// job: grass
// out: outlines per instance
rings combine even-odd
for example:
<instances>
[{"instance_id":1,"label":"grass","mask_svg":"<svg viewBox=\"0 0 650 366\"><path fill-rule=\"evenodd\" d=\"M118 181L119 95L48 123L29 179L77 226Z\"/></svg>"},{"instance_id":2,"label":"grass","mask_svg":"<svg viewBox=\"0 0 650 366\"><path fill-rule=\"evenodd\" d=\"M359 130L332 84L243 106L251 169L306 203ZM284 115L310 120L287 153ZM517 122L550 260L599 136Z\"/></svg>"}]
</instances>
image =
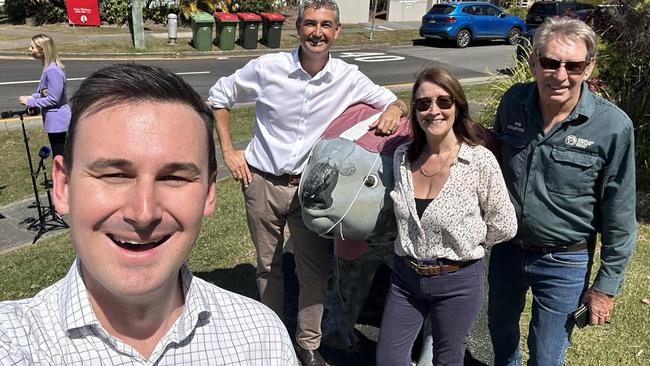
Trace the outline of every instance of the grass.
<instances>
[{"instance_id":1,"label":"grass","mask_svg":"<svg viewBox=\"0 0 650 366\"><path fill-rule=\"evenodd\" d=\"M158 38L151 35L152 32L146 32L145 39L145 49L135 49L129 37L122 37L112 40L101 40L89 38L72 43L58 42L57 47L61 53L108 53L149 53L172 52L192 52L196 51L190 44L191 38L179 38L176 45L167 45L167 38ZM418 30L401 30L399 31L388 31L374 32L372 41L369 38L370 32L343 32L336 41L336 46L344 46L357 45L366 46L370 45L407 43L420 38ZM128 34L128 28L90 28L86 27L82 29L84 35L110 34ZM293 32L282 32L280 47L287 49L297 47L299 43L297 35ZM60 25L50 25L51 31L64 33L69 32L74 33L76 28L71 28ZM28 38L18 36L6 35L12 39ZM235 51L243 49L239 45L235 45ZM258 42L257 48L267 48ZM220 49L213 44L212 50L217 51ZM24 47L15 49L14 51L25 51ZM4 39L5 35L0 33L0 41ZM179 32L189 31L186 29L179 29ZM165 33L165 29L157 31Z\"/></svg>"},{"instance_id":2,"label":"grass","mask_svg":"<svg viewBox=\"0 0 650 366\"><path fill-rule=\"evenodd\" d=\"M627 271L623 294L616 297L612 324L576 330L566 357L566 365L650 365L650 321L650 290L648 286L650 275L646 269L650 259L650 223L644 222L639 225L638 244ZM242 195L238 184L229 178L217 183L217 211L205 220L200 237L188 261L193 270L197 275L225 288L253 297L256 291L254 276L254 252L246 226ZM74 252L70 244L69 234L65 233L60 235L41 239L36 244L23 247L0 255L0 301L29 297L64 276L74 257ZM31 192L26 166L21 130L0 130L0 149L3 153L4 163L0 168L3 187L0 191L0 206L28 196ZM233 109L232 130L236 140L250 135L253 107ZM486 85L473 85L464 87L468 98L475 101L490 93ZM35 153L46 138L40 126L29 129L32 147ZM527 310L521 320L522 334L526 334L530 314ZM404 90L397 93L399 97L408 100L411 91Z\"/></svg>"},{"instance_id":3,"label":"grass","mask_svg":"<svg viewBox=\"0 0 650 366\"><path fill-rule=\"evenodd\" d=\"M32 189L24 141L21 128L0 130L0 151L2 151L3 162L0 171L0 207L32 195ZM38 151L42 145L49 145L46 134L44 132L42 127L36 127L28 128L28 135L31 154L34 164L38 164ZM46 163L48 171L51 159L47 158Z\"/></svg>"},{"instance_id":4,"label":"grass","mask_svg":"<svg viewBox=\"0 0 650 366\"><path fill-rule=\"evenodd\" d=\"M3 41L9 41L24 38L24 37L16 35L8 34L0 34L0 42Z\"/></svg>"}]
</instances>

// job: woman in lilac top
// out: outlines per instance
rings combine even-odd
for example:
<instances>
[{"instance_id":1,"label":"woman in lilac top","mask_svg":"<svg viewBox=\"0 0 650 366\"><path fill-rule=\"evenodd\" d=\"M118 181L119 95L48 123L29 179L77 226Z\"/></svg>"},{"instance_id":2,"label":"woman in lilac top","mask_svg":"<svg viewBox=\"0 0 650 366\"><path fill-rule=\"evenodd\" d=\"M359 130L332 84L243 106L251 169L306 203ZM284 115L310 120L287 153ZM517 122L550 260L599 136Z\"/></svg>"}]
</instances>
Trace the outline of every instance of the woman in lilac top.
<instances>
[{"instance_id":1,"label":"woman in lilac top","mask_svg":"<svg viewBox=\"0 0 650 366\"><path fill-rule=\"evenodd\" d=\"M66 80L64 66L59 57L53 39L44 34L38 34L32 38L30 49L32 57L42 61L43 69L39 85L35 93L29 96L25 95L19 97L20 102L28 107L37 107L41 108L45 128L52 150L52 156L63 155L66 136L71 116L71 111L67 103L65 88Z\"/></svg>"}]
</instances>

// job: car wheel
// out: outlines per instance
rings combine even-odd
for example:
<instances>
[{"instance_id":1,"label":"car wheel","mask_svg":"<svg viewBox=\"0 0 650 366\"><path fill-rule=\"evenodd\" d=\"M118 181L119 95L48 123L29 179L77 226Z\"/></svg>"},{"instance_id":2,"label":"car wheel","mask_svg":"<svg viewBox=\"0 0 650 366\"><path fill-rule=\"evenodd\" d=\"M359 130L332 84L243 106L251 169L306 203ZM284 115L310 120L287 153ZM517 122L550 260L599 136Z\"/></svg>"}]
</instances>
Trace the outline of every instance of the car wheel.
<instances>
[{"instance_id":1,"label":"car wheel","mask_svg":"<svg viewBox=\"0 0 650 366\"><path fill-rule=\"evenodd\" d=\"M463 48L467 47L470 43L471 39L471 34L469 30L465 29L458 31L456 38L456 46L459 48Z\"/></svg>"},{"instance_id":2,"label":"car wheel","mask_svg":"<svg viewBox=\"0 0 650 366\"><path fill-rule=\"evenodd\" d=\"M508 44L513 45L518 44L518 39L521 35L521 31L518 27L514 27L508 32L506 40Z\"/></svg>"}]
</instances>

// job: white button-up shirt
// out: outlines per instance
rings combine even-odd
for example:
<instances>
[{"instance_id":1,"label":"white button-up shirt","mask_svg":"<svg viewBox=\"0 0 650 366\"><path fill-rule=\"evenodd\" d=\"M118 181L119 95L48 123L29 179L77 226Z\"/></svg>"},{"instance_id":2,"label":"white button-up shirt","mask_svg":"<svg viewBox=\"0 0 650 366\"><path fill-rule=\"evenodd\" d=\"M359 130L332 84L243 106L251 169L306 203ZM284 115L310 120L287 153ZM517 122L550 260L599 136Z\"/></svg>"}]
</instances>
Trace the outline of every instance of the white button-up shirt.
<instances>
[{"instance_id":1,"label":"white button-up shirt","mask_svg":"<svg viewBox=\"0 0 650 366\"><path fill-rule=\"evenodd\" d=\"M276 175L291 174L298 174L302 172L310 150L329 124L351 105L361 102L383 109L397 99L391 91L374 83L355 66L338 59L330 58L324 69L312 77L302 68L299 59L298 48L290 53L284 52L265 55L251 61L228 77L220 78L210 90L208 101L213 108L231 108L235 103L248 102L255 102L256 116L252 138L246 150L246 160L252 166L262 171Z\"/></svg>"},{"instance_id":2,"label":"white button-up shirt","mask_svg":"<svg viewBox=\"0 0 650 366\"><path fill-rule=\"evenodd\" d=\"M181 315L157 345L149 358L145 359L134 349L119 339L108 334L96 318L79 271L79 260L75 260L66 277L40 292L34 298L0 302L0 365L207 365L297 365L295 354L285 326L271 310L258 302L240 295L224 290L193 276L185 264L181 269L182 284L185 296L185 307Z\"/></svg>"}]
</instances>

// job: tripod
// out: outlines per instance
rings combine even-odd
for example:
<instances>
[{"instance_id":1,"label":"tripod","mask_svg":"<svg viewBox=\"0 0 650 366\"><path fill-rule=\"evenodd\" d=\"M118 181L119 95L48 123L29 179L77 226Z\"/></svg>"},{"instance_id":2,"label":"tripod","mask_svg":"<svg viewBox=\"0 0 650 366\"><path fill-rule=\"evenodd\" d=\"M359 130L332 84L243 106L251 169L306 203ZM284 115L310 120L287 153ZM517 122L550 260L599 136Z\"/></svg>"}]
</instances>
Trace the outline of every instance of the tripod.
<instances>
[{"instance_id":1,"label":"tripod","mask_svg":"<svg viewBox=\"0 0 650 366\"><path fill-rule=\"evenodd\" d=\"M44 161L49 155L50 149L43 145L39 152L40 159L38 168L34 176L38 176L39 171L43 171L43 182L40 184L45 188L48 204L48 206L41 206L41 209L46 220L46 224L47 230L52 229L60 229L69 227L67 223L63 219L56 211L53 204L50 190L53 188L53 180L48 179L47 172Z\"/></svg>"},{"instance_id":2,"label":"tripod","mask_svg":"<svg viewBox=\"0 0 650 366\"><path fill-rule=\"evenodd\" d=\"M34 243L45 233L49 230L57 228L67 228L68 226L62 218L56 212L53 207L50 194L51 182L47 178L45 169L43 169L44 179L44 184L47 194L49 206L45 208L41 202L36 181L36 178L39 172L44 166L44 160L47 156L41 158L38 169L35 173L32 161L31 154L29 147L29 141L24 122L23 113L16 113L19 117L21 124L27 156L35 202L34 204L37 210L38 218L27 218L24 222L30 224L26 227L30 230L37 230L37 234L34 238L32 243ZM49 214L50 219L47 218Z\"/></svg>"}]
</instances>

